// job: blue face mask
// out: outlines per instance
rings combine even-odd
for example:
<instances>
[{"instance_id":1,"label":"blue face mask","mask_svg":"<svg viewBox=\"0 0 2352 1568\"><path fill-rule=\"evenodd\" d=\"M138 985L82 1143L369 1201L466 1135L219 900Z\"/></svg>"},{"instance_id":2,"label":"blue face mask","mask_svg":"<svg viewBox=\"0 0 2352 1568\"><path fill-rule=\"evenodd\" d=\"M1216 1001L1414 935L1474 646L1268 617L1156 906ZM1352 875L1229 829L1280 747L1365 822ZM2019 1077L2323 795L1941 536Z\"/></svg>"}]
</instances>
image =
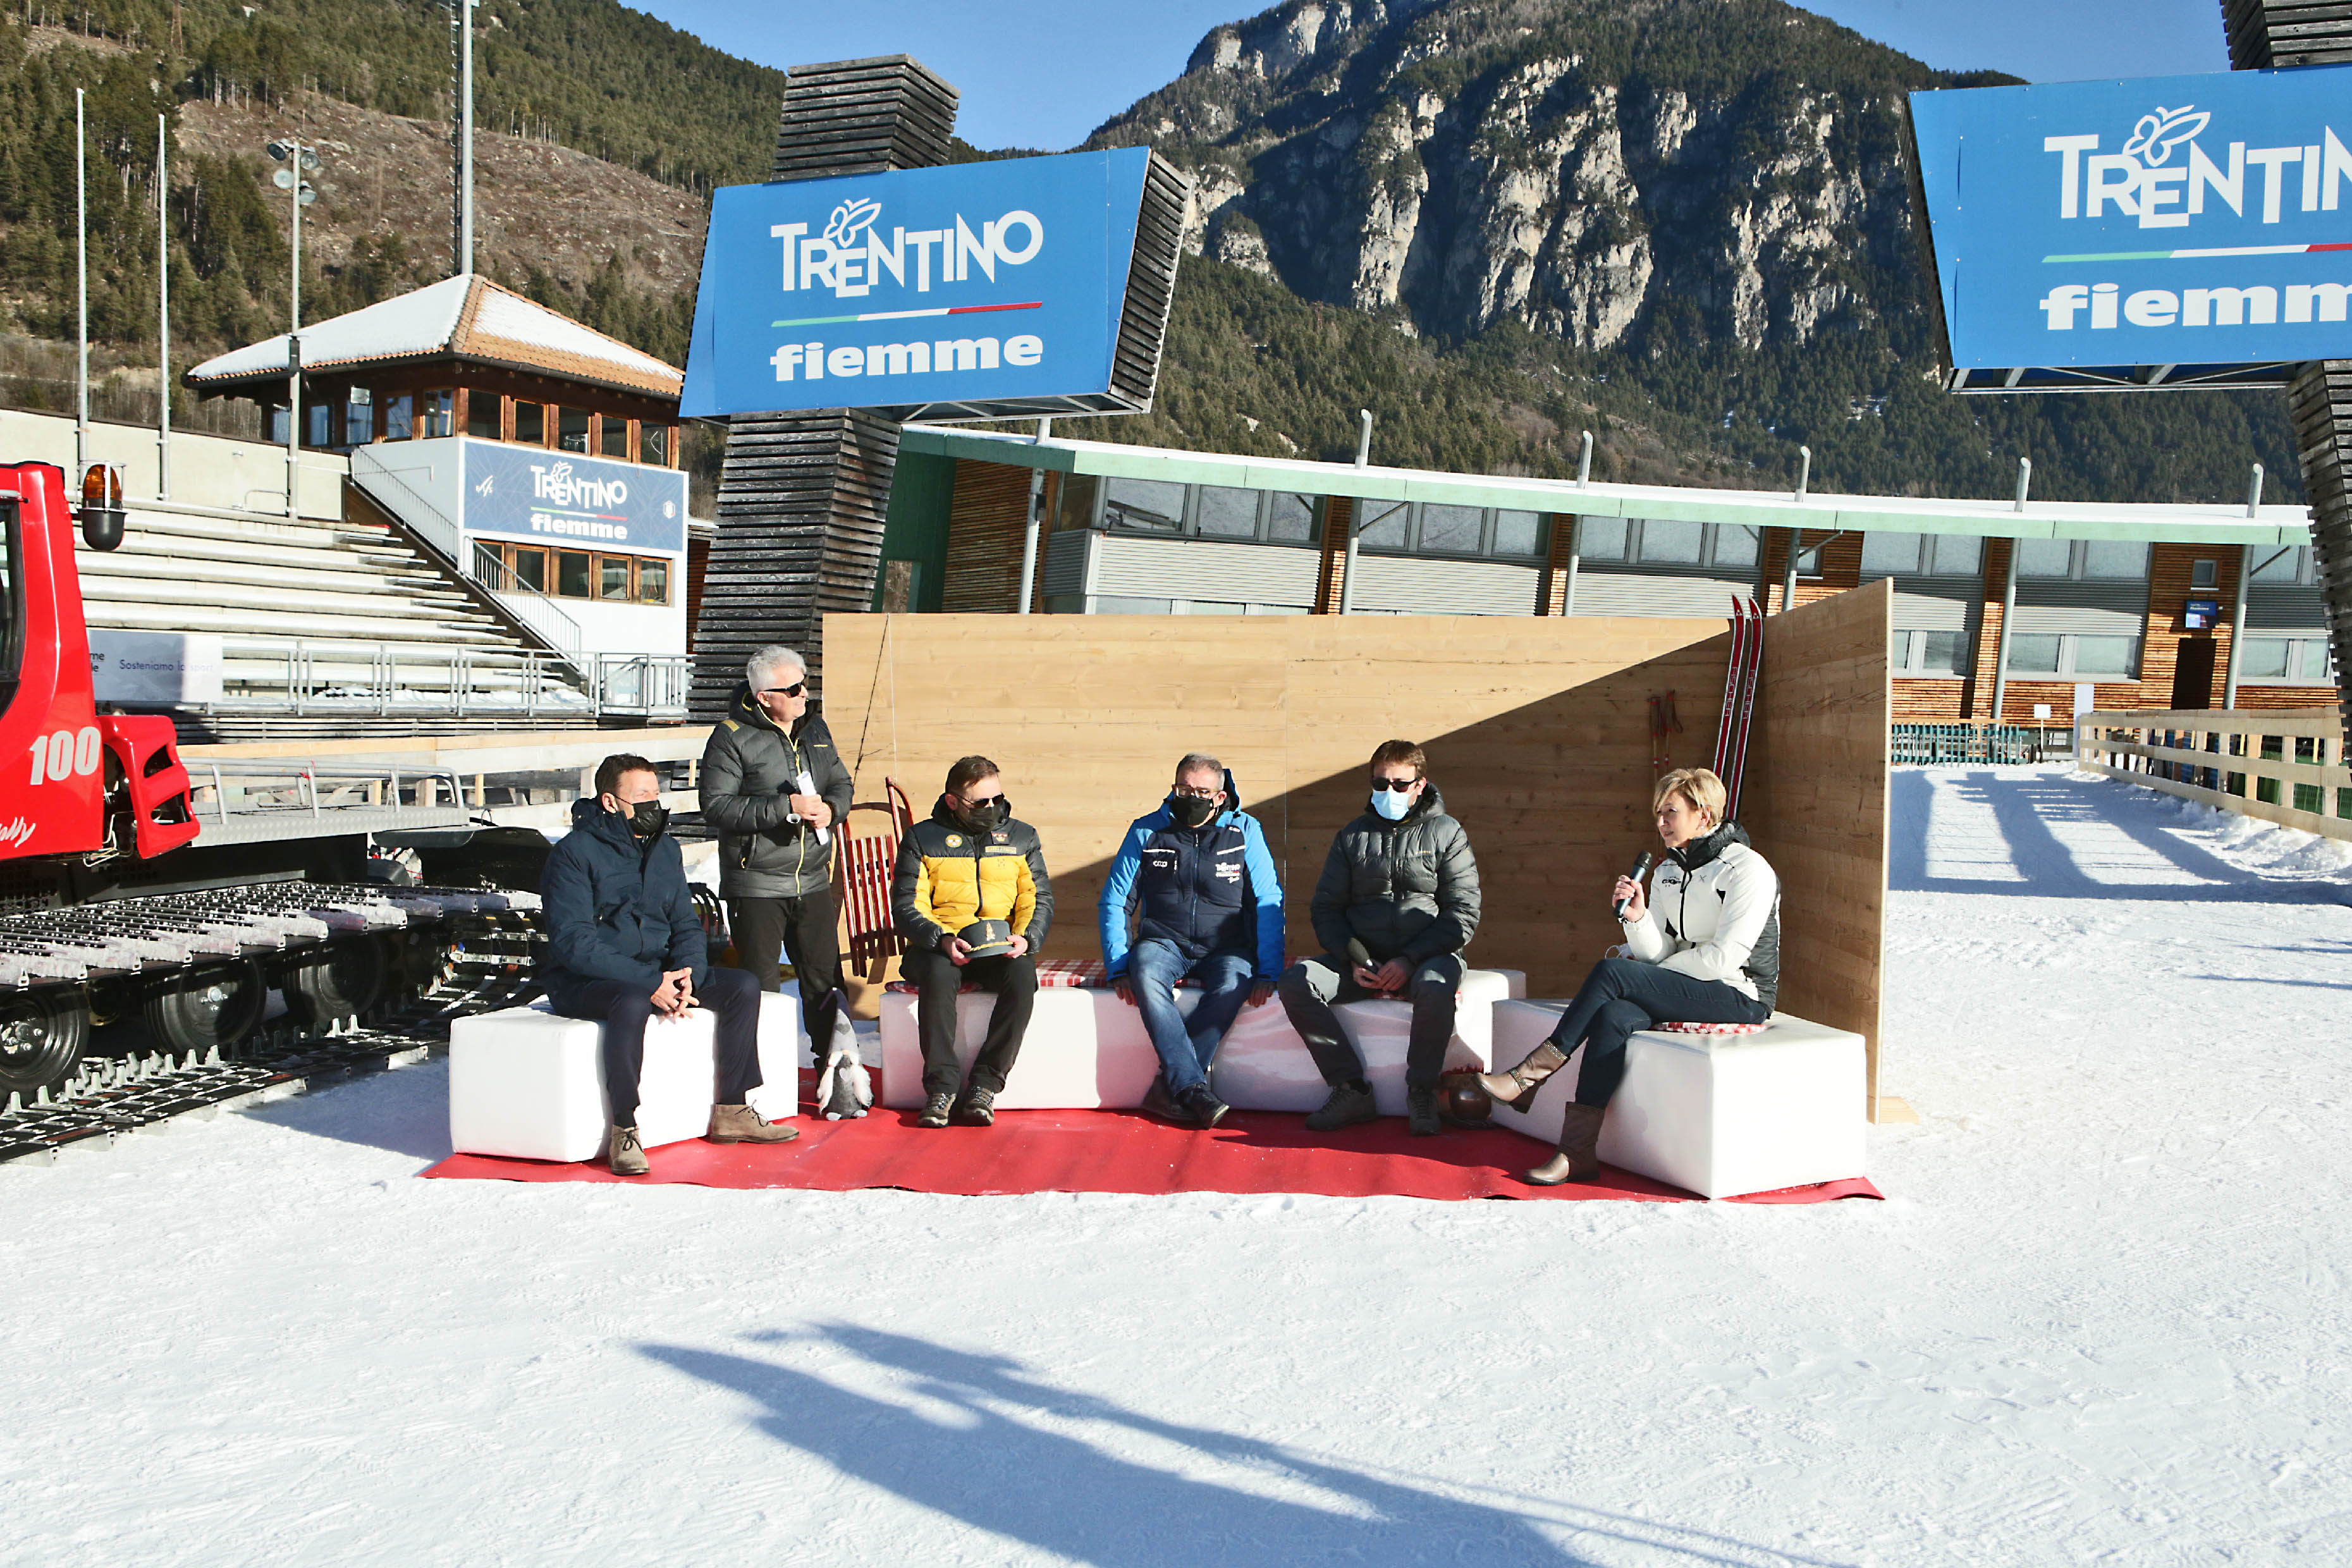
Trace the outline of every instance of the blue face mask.
<instances>
[{"instance_id":1,"label":"blue face mask","mask_svg":"<svg viewBox=\"0 0 2352 1568\"><path fill-rule=\"evenodd\" d=\"M1403 820L1413 803L1413 797L1409 795L1383 789L1372 794L1371 800L1373 809L1385 819L1394 821Z\"/></svg>"}]
</instances>

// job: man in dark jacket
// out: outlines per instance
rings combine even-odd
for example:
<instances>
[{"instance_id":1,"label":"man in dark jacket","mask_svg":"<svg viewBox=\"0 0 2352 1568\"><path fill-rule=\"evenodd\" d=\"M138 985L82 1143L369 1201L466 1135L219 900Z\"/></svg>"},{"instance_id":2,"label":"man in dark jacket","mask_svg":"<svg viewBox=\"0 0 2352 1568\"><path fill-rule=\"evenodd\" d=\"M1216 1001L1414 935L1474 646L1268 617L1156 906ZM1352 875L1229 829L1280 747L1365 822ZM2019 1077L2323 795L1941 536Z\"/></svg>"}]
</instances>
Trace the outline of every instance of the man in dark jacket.
<instances>
[{"instance_id":1,"label":"man in dark jacket","mask_svg":"<svg viewBox=\"0 0 2352 1568\"><path fill-rule=\"evenodd\" d=\"M1444 811L1440 792L1427 780L1423 749L1408 741L1389 741L1376 750L1370 762L1371 808L1337 834L1313 896L1310 916L1325 953L1290 967L1278 987L1286 1012L1333 1091L1323 1107L1306 1119L1309 1131L1331 1131L1375 1119L1379 1112L1359 1053L1343 1033L1332 1010L1333 1004L1402 994L1413 1005L1405 1070L1411 1133L1430 1136L1442 1131L1435 1093L1453 1026L1463 969L1458 954L1474 935L1481 913L1478 876L1465 831Z\"/></svg>"},{"instance_id":2,"label":"man in dark jacket","mask_svg":"<svg viewBox=\"0 0 2352 1568\"><path fill-rule=\"evenodd\" d=\"M717 1013L718 1100L707 1136L715 1142L782 1142L797 1137L797 1130L763 1120L745 1100L762 1081L758 1058L759 988L747 973L709 967L705 936L688 888L679 847L666 832L667 819L654 763L634 754L605 757L596 773L597 799L575 802L572 830L551 849L541 877L542 920L550 942L539 973L555 1012L604 1024L602 1045L613 1125L607 1160L615 1174L646 1174L649 1168L635 1125L645 1029L655 1013L675 1018L696 1005Z\"/></svg>"},{"instance_id":3,"label":"man in dark jacket","mask_svg":"<svg viewBox=\"0 0 2352 1568\"><path fill-rule=\"evenodd\" d=\"M1161 1066L1141 1108L1165 1120L1213 1128L1229 1110L1211 1090L1206 1075L1214 1052L1244 1005L1268 1001L1284 964L1284 907L1278 873L1257 820L1240 811L1233 776L1213 756L1192 752L1179 762L1169 797L1157 810L1134 821L1113 863L1097 910L1106 973L1128 1005L1139 1007ZM1187 977L1203 990L1189 1019L1178 1007L1174 986ZM1137 934L1130 950L1129 921L1137 905Z\"/></svg>"},{"instance_id":4,"label":"man in dark jacket","mask_svg":"<svg viewBox=\"0 0 2352 1568\"><path fill-rule=\"evenodd\" d=\"M804 661L790 647L762 647L747 661L747 681L734 692L728 717L713 729L700 764L698 797L706 822L719 833L720 893L727 902L738 963L765 991L778 987L778 956L787 954L795 971L808 1037L821 1052L832 1038L841 965L829 832L850 809L854 783L822 718L808 711Z\"/></svg>"}]
</instances>

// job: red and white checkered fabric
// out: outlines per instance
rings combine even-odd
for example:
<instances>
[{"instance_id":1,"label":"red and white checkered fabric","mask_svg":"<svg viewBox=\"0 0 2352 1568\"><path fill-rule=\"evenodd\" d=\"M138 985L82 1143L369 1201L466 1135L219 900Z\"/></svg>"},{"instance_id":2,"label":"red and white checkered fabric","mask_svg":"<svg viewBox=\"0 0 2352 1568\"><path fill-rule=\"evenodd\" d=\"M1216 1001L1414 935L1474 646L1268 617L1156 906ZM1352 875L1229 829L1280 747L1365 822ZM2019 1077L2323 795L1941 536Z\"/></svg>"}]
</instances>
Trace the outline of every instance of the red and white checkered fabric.
<instances>
[{"instance_id":1,"label":"red and white checkered fabric","mask_svg":"<svg viewBox=\"0 0 2352 1568\"><path fill-rule=\"evenodd\" d=\"M1725 1023L1689 1021L1670 1022L1663 1021L1653 1026L1658 1031L1702 1035L1741 1036L1760 1033L1769 1027L1769 1023Z\"/></svg>"}]
</instances>

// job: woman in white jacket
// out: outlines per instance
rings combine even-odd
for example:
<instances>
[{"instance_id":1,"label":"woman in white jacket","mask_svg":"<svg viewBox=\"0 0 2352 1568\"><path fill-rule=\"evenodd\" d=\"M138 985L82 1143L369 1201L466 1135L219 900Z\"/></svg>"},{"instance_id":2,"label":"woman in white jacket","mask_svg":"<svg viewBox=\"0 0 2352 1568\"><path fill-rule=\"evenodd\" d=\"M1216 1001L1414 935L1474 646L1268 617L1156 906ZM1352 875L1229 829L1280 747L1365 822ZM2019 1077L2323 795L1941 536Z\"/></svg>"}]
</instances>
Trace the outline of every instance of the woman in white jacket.
<instances>
[{"instance_id":1,"label":"woman in white jacket","mask_svg":"<svg viewBox=\"0 0 2352 1568\"><path fill-rule=\"evenodd\" d=\"M1496 1101L1522 1110L1531 1105L1539 1086L1565 1064L1580 1042L1585 1047L1573 1102L1567 1106L1558 1156L1525 1175L1536 1185L1588 1180L1598 1172L1597 1144L1606 1106L1622 1078L1629 1036L1664 1021L1760 1024L1772 1015L1779 974L1779 881L1776 874L1736 824L1723 823L1726 786L1707 769L1678 769L1657 781L1653 815L1668 858L1656 870L1651 894L1634 879L1619 877L1612 891L1632 956L1598 963L1545 1043L1508 1072L1481 1075L1481 1083Z\"/></svg>"}]
</instances>

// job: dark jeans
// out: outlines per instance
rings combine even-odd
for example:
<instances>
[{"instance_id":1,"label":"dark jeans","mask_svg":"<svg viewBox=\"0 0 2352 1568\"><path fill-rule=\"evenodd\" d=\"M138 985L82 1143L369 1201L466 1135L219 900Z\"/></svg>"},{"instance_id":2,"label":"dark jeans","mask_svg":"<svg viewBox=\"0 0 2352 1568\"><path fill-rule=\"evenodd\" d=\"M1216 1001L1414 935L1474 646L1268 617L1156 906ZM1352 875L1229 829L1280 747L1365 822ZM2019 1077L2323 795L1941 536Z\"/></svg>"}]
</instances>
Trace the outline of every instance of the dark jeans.
<instances>
[{"instance_id":1,"label":"dark jeans","mask_svg":"<svg viewBox=\"0 0 2352 1568\"><path fill-rule=\"evenodd\" d=\"M1580 1038L1585 1047L1576 1093L1577 1103L1604 1108L1622 1079L1629 1035L1664 1021L1760 1023L1769 1018L1771 1008L1726 983L1698 980L1639 960L1606 959L1596 964L1549 1038L1564 1054L1572 1053Z\"/></svg>"},{"instance_id":2,"label":"dark jeans","mask_svg":"<svg viewBox=\"0 0 2352 1568\"><path fill-rule=\"evenodd\" d=\"M1407 999L1412 1007L1405 1076L1408 1088L1430 1088L1437 1084L1453 1032L1463 965L1456 954L1443 954L1423 961L1412 972L1402 994L1370 992L1356 984L1349 960L1328 953L1294 964L1279 981L1278 991L1290 1022L1303 1039L1327 1083L1335 1088L1366 1079L1362 1057L1344 1035L1332 1009L1335 1005L1368 999Z\"/></svg>"},{"instance_id":3,"label":"dark jeans","mask_svg":"<svg viewBox=\"0 0 2352 1568\"><path fill-rule=\"evenodd\" d=\"M956 1093L965 1079L955 1052L959 988L967 980L997 994L985 1039L971 1068L969 1087L998 1093L1016 1061L1032 1012L1037 984L1034 958L1005 955L973 959L961 969L937 949L909 949L901 959L901 977L919 985L919 1031L924 1064L923 1084L926 1096Z\"/></svg>"},{"instance_id":4,"label":"dark jeans","mask_svg":"<svg viewBox=\"0 0 2352 1568\"><path fill-rule=\"evenodd\" d=\"M830 888L801 897L729 900L728 905L739 970L748 973L763 992L779 989L777 964L780 953L787 956L795 969L805 1029L816 1061L821 1065L830 1047L835 1025L835 994L842 980L836 904Z\"/></svg>"},{"instance_id":5,"label":"dark jeans","mask_svg":"<svg viewBox=\"0 0 2352 1568\"><path fill-rule=\"evenodd\" d=\"M1247 953L1213 952L1198 960L1187 958L1172 942L1158 939L1144 939L1131 950L1127 976L1161 1067L1166 1086L1171 1096L1204 1083L1214 1052L1251 993L1255 964ZM1204 993L1188 1018L1177 1007L1174 987L1187 976L1200 981Z\"/></svg>"},{"instance_id":6,"label":"dark jeans","mask_svg":"<svg viewBox=\"0 0 2352 1568\"><path fill-rule=\"evenodd\" d=\"M603 1022L602 1046L613 1124L632 1128L635 1123L646 1028L653 1015L650 990L635 983L593 981L551 994L551 1007L563 1016ZM721 1104L743 1104L750 1090L762 1084L757 1045L760 987L742 971L713 967L695 994L698 1002L716 1014L717 1100Z\"/></svg>"}]
</instances>

